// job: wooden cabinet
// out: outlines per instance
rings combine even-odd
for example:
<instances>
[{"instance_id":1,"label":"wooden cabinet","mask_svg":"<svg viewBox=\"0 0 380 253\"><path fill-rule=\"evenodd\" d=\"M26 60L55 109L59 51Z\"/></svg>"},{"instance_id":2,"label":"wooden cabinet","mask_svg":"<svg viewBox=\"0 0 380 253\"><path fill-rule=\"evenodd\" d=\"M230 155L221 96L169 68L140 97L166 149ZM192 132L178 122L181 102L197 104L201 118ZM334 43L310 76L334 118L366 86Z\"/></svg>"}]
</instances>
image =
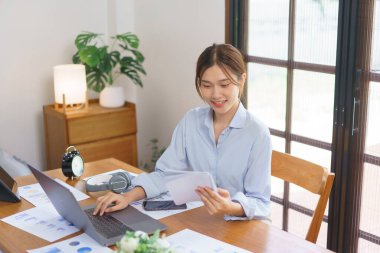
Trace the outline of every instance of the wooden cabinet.
<instances>
[{"instance_id":1,"label":"wooden cabinet","mask_svg":"<svg viewBox=\"0 0 380 253\"><path fill-rule=\"evenodd\" d=\"M47 164L48 169L53 169L61 167L61 159L67 147L72 145L77 148L86 162L113 157L137 167L137 146L136 133L137 133L135 104L127 102L122 108L104 108L99 105L97 100L91 100L87 112L73 112L64 114L55 110L53 105L47 105L43 107L45 131L46 152Z\"/></svg>"}]
</instances>

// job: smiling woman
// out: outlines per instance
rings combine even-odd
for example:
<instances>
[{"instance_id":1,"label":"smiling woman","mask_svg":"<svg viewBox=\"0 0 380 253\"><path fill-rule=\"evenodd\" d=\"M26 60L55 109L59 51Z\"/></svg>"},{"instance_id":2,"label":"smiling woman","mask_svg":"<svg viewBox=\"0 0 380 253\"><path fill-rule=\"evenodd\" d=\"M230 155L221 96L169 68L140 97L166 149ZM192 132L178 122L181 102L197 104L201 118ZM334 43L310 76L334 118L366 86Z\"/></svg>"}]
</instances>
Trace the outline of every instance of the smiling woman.
<instances>
[{"instance_id":1,"label":"smiling woman","mask_svg":"<svg viewBox=\"0 0 380 253\"><path fill-rule=\"evenodd\" d=\"M214 44L203 51L198 60L197 65L195 83L198 93L208 106L195 108L189 111L178 124L173 134L171 143L157 162L154 173L138 175L132 182L134 189L122 195L111 193L99 198L94 213L101 215L105 212L115 211L124 208L131 202L145 197L152 198L166 191L165 180L172 170L185 171L206 171L210 173L219 188L215 191L202 185L198 185L196 192L200 197L210 215L219 215L229 220L267 219L270 213L270 196L271 192L270 179L270 167L272 147L268 128L259 120L245 109L240 100L246 77L246 72L242 54L233 46L225 44L218 45ZM114 206L108 207L113 202Z\"/></svg>"},{"instance_id":2,"label":"smiling woman","mask_svg":"<svg viewBox=\"0 0 380 253\"><path fill-rule=\"evenodd\" d=\"M214 45L204 51L200 56L198 60L196 78L196 89L203 100L213 108L215 141L217 144L219 135L229 124L231 120L238 108L246 77L245 63L241 54L237 49L229 45ZM223 53L224 57L220 57Z\"/></svg>"}]
</instances>

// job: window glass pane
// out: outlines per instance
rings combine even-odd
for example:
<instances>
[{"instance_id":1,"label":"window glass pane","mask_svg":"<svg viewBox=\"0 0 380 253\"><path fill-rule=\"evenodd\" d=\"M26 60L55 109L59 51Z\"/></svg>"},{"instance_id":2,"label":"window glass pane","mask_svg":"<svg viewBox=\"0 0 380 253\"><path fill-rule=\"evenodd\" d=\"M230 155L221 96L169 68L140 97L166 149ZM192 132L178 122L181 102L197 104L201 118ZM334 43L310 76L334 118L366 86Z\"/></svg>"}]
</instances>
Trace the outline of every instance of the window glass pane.
<instances>
[{"instance_id":1,"label":"window glass pane","mask_svg":"<svg viewBox=\"0 0 380 253\"><path fill-rule=\"evenodd\" d=\"M362 191L361 208L360 226L359 226L361 230L380 236L380 217L379 213L380 207L380 166L364 163L364 170Z\"/></svg>"},{"instance_id":2,"label":"window glass pane","mask_svg":"<svg viewBox=\"0 0 380 253\"><path fill-rule=\"evenodd\" d=\"M289 187L289 198L290 202L300 205L307 208L311 210L315 210L319 197L319 195L311 193L308 191L294 184L290 184ZM327 214L326 211L325 214Z\"/></svg>"},{"instance_id":3,"label":"window glass pane","mask_svg":"<svg viewBox=\"0 0 380 253\"><path fill-rule=\"evenodd\" d=\"M286 60L287 59L288 43L289 0L268 0L264 1L260 0L249 0L249 7L248 36L248 55Z\"/></svg>"},{"instance_id":4,"label":"window glass pane","mask_svg":"<svg viewBox=\"0 0 380 253\"><path fill-rule=\"evenodd\" d=\"M367 123L366 142L365 153L380 157L380 83L376 82L370 82L369 94L368 99L367 119Z\"/></svg>"},{"instance_id":5,"label":"window glass pane","mask_svg":"<svg viewBox=\"0 0 380 253\"><path fill-rule=\"evenodd\" d=\"M374 24L374 29L372 41L372 56L371 67L371 71L376 73L380 73L380 23L380 0L377 0L375 3Z\"/></svg>"},{"instance_id":6,"label":"window glass pane","mask_svg":"<svg viewBox=\"0 0 380 253\"><path fill-rule=\"evenodd\" d=\"M291 144L291 154L302 159L309 161L322 166L326 168L331 171L330 169L331 165L331 151L303 144L298 142L292 141Z\"/></svg>"},{"instance_id":7,"label":"window glass pane","mask_svg":"<svg viewBox=\"0 0 380 253\"><path fill-rule=\"evenodd\" d=\"M271 187L272 193L272 195L277 196L275 197L283 198L284 186L284 181L275 177L272 177ZM283 138L271 135L272 143L273 150L276 150L281 152L285 152L285 139Z\"/></svg>"},{"instance_id":8,"label":"window glass pane","mask_svg":"<svg viewBox=\"0 0 380 253\"><path fill-rule=\"evenodd\" d=\"M285 130L285 121L286 99L286 74L287 72L285 68L274 67L260 64L249 63L248 66L248 90L247 88L248 110L250 111L265 123L268 127L280 130Z\"/></svg>"},{"instance_id":9,"label":"window glass pane","mask_svg":"<svg viewBox=\"0 0 380 253\"><path fill-rule=\"evenodd\" d=\"M275 177L271 177L271 191L272 195L277 196L275 197L283 198L284 186L284 181L280 179Z\"/></svg>"},{"instance_id":10,"label":"window glass pane","mask_svg":"<svg viewBox=\"0 0 380 253\"><path fill-rule=\"evenodd\" d=\"M283 138L271 135L272 146L273 150L279 151L280 152L285 152L285 139Z\"/></svg>"},{"instance_id":11,"label":"window glass pane","mask_svg":"<svg viewBox=\"0 0 380 253\"><path fill-rule=\"evenodd\" d=\"M322 166L330 170L331 158L331 151L326 150L307 145L292 141L291 144L291 154L302 159L309 161ZM294 184L290 184L289 195L289 200L294 203L309 208L307 209L315 210L319 197L319 195L311 193L308 191ZM324 214L328 216L328 203L327 205Z\"/></svg>"},{"instance_id":12,"label":"window glass pane","mask_svg":"<svg viewBox=\"0 0 380 253\"><path fill-rule=\"evenodd\" d=\"M297 1L296 7L295 34L294 57L296 61L320 64L335 66L336 62L337 29L338 19L338 7L339 1L337 0L325 1L303 0L301 1Z\"/></svg>"},{"instance_id":13,"label":"window glass pane","mask_svg":"<svg viewBox=\"0 0 380 253\"><path fill-rule=\"evenodd\" d=\"M361 238L359 238L358 251L358 253L369 253L380 252L380 245L376 244Z\"/></svg>"},{"instance_id":14,"label":"window glass pane","mask_svg":"<svg viewBox=\"0 0 380 253\"><path fill-rule=\"evenodd\" d=\"M297 235L303 238L306 238L306 236L309 226L311 223L311 217L307 215L301 213L291 209L289 211L289 221L288 230L289 232ZM317 244L321 246L326 247L327 243L327 223L323 222L322 222L319 234L317 241Z\"/></svg>"},{"instance_id":15,"label":"window glass pane","mask_svg":"<svg viewBox=\"0 0 380 253\"><path fill-rule=\"evenodd\" d=\"M274 202L271 202L271 215L272 225L274 225L279 228L282 229L282 226L283 206Z\"/></svg>"},{"instance_id":16,"label":"window glass pane","mask_svg":"<svg viewBox=\"0 0 380 253\"><path fill-rule=\"evenodd\" d=\"M334 75L298 70L294 70L293 102L292 109L293 109L292 128L292 133L306 137L331 143L332 139L333 123L334 90L335 79Z\"/></svg>"}]
</instances>

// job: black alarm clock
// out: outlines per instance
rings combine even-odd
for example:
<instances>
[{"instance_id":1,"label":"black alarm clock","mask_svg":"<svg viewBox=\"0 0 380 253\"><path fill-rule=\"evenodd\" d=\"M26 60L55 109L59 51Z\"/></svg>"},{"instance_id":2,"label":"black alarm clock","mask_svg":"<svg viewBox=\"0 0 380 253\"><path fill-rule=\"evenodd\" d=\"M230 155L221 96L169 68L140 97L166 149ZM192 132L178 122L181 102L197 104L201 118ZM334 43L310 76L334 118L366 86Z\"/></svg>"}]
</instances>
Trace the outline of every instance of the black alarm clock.
<instances>
[{"instance_id":1,"label":"black alarm clock","mask_svg":"<svg viewBox=\"0 0 380 253\"><path fill-rule=\"evenodd\" d=\"M74 146L70 146L66 149L66 153L63 155L62 162L62 171L65 176L71 178L71 179L80 177L83 174L84 170L84 163L83 159L80 154L76 149Z\"/></svg>"}]
</instances>

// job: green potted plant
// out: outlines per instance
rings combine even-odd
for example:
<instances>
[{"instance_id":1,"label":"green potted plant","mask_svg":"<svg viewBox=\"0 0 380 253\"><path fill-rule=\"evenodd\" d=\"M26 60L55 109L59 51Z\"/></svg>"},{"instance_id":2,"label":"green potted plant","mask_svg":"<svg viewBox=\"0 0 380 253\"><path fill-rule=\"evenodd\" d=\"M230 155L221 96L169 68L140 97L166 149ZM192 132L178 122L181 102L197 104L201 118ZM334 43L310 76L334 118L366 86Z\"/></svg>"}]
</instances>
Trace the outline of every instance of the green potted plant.
<instances>
[{"instance_id":1,"label":"green potted plant","mask_svg":"<svg viewBox=\"0 0 380 253\"><path fill-rule=\"evenodd\" d=\"M103 39L103 35L90 32L83 32L76 37L75 42L77 51L72 58L73 62L77 64L84 64L86 69L87 83L88 88L100 93L100 105L107 107L116 107L124 105L124 93L119 85L117 90L107 89L113 85L115 81L119 76L123 75L131 79L134 84L143 87L143 85L140 74L147 75L142 65L144 58L143 54L138 50L139 44L139 40L137 36L129 32L115 35L110 37L111 46L107 45Z\"/></svg>"}]
</instances>

